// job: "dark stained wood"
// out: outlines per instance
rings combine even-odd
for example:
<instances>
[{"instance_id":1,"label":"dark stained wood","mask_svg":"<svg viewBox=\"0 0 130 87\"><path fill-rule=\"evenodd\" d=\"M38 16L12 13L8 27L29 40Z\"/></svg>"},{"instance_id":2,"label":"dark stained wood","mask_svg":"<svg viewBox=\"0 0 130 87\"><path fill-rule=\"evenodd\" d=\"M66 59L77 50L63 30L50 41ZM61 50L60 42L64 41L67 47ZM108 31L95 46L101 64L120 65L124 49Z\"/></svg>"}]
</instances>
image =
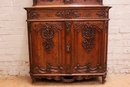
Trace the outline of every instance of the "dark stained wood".
<instances>
[{"instance_id":1,"label":"dark stained wood","mask_svg":"<svg viewBox=\"0 0 130 87\"><path fill-rule=\"evenodd\" d=\"M88 79L93 77L97 77L101 76L102 78L102 83L106 82L105 81L107 69L107 53L108 31L109 11L110 7L108 6L103 6L102 4L102 0L33 0L33 2L35 6L25 8L27 11L28 33L29 50L30 68L30 75L34 83L36 80L36 78L46 78L50 80L53 79L58 81L61 80L64 82L72 82L78 80Z\"/></svg>"},{"instance_id":2,"label":"dark stained wood","mask_svg":"<svg viewBox=\"0 0 130 87\"><path fill-rule=\"evenodd\" d=\"M82 4L93 5L102 5L102 0L33 0L33 5L49 5L53 4L57 5L62 4L71 4L78 5Z\"/></svg>"}]
</instances>

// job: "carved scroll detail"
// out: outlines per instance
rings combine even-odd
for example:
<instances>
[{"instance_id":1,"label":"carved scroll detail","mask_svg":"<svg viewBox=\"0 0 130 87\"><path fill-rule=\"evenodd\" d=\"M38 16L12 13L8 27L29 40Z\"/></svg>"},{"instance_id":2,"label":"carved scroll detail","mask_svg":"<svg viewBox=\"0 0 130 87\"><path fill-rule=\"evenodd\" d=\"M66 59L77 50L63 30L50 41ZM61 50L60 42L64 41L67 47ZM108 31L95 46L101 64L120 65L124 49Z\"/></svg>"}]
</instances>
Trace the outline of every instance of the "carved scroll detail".
<instances>
[{"instance_id":1,"label":"carved scroll detail","mask_svg":"<svg viewBox=\"0 0 130 87\"><path fill-rule=\"evenodd\" d=\"M56 67L52 66L50 62L49 64L47 61L47 65L46 63L47 67L46 69L42 68L39 64L35 69L38 70L36 71L42 74L46 74L54 72L57 73L62 73L63 67L59 65Z\"/></svg>"},{"instance_id":2,"label":"carved scroll detail","mask_svg":"<svg viewBox=\"0 0 130 87\"><path fill-rule=\"evenodd\" d=\"M65 10L63 11L61 10L57 12L56 15L57 17L69 19L70 18L76 18L80 17L81 14L76 11L69 10Z\"/></svg>"},{"instance_id":3,"label":"carved scroll detail","mask_svg":"<svg viewBox=\"0 0 130 87\"><path fill-rule=\"evenodd\" d=\"M89 63L88 63L84 66L80 66L79 63L76 67L75 65L75 68L74 68L76 72L81 73L83 72L88 73L93 73L100 72L98 71L102 68L98 63L97 66L95 68L91 68L91 64Z\"/></svg>"},{"instance_id":4,"label":"carved scroll detail","mask_svg":"<svg viewBox=\"0 0 130 87\"><path fill-rule=\"evenodd\" d=\"M57 17L63 17L64 15L63 11L58 11L56 14Z\"/></svg>"}]
</instances>

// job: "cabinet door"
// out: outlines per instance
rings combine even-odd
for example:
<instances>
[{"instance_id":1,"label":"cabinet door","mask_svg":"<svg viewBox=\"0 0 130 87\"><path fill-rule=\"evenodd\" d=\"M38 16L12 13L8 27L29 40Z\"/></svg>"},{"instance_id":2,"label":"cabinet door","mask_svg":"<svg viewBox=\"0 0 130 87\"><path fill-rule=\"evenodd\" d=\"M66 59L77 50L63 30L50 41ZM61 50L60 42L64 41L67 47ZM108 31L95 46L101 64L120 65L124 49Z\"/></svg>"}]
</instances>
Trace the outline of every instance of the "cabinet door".
<instances>
[{"instance_id":1,"label":"cabinet door","mask_svg":"<svg viewBox=\"0 0 130 87\"><path fill-rule=\"evenodd\" d=\"M104 22L102 21L88 21L84 22L73 22L73 33L72 31L74 39L73 40L73 47L72 45L73 50L72 63L73 73L97 73L104 72L105 66L106 68L105 64L106 56L105 57L106 49L106 42L107 36L106 29L104 27Z\"/></svg>"},{"instance_id":2,"label":"cabinet door","mask_svg":"<svg viewBox=\"0 0 130 87\"><path fill-rule=\"evenodd\" d=\"M32 50L31 52L31 56L30 60L31 64L31 72L33 72L35 74L54 74L58 73L56 74L64 73L64 65L63 67L64 63L64 34L63 23L61 22L31 22L31 27L30 29L32 30L29 30L30 34L30 49Z\"/></svg>"}]
</instances>

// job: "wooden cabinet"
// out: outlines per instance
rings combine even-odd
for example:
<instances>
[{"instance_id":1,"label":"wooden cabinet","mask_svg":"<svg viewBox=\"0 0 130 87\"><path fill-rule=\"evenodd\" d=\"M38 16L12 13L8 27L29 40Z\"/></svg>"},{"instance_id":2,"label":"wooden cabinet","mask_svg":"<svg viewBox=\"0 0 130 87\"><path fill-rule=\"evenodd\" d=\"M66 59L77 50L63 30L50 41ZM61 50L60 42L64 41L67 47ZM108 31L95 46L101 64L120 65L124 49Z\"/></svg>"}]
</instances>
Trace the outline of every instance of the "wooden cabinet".
<instances>
[{"instance_id":1,"label":"wooden cabinet","mask_svg":"<svg viewBox=\"0 0 130 87\"><path fill-rule=\"evenodd\" d=\"M33 82L38 78L44 78L57 80L61 80L65 82L74 82L72 81L87 79L93 77L97 77L101 76L102 77L102 81L104 84L107 71L107 52L108 26L108 22L109 6L97 5L94 4L101 4L103 0L48 0L33 0L35 6L25 8L27 11L28 35L30 63L30 74L32 78ZM49 3L58 4L56 5L44 5L47 4L51 4ZM78 3L82 5L73 5L74 3ZM92 4L94 5L86 5L84 4L89 4L87 3Z\"/></svg>"}]
</instances>

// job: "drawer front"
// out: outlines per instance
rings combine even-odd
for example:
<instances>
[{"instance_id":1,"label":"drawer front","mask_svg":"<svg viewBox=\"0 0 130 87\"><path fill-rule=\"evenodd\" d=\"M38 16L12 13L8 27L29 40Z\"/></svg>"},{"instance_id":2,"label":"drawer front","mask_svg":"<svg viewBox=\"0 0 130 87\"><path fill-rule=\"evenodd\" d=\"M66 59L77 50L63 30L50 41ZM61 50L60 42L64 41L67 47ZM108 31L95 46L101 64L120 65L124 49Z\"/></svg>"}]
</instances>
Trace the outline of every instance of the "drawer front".
<instances>
[{"instance_id":1,"label":"drawer front","mask_svg":"<svg viewBox=\"0 0 130 87\"><path fill-rule=\"evenodd\" d=\"M38 9L36 10L32 10L29 12L28 13L28 19L99 19L108 18L108 11L103 9L100 10L98 9L99 10L95 9L97 10L87 9L76 10L74 9Z\"/></svg>"}]
</instances>

